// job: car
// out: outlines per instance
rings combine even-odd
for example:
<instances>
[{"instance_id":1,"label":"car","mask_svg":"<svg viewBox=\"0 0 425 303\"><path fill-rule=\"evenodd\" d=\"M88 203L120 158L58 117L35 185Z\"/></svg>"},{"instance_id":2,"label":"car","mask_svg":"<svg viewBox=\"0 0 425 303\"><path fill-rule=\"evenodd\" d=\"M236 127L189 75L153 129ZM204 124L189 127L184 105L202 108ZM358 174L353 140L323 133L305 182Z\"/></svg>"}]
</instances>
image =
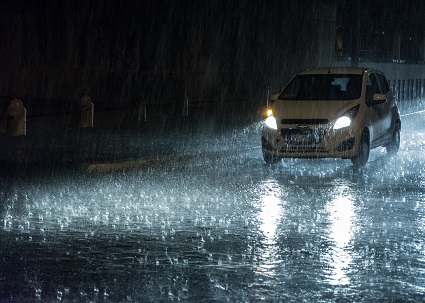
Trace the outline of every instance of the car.
<instances>
[{"instance_id":1,"label":"car","mask_svg":"<svg viewBox=\"0 0 425 303\"><path fill-rule=\"evenodd\" d=\"M350 159L355 167L364 167L368 161L370 150L381 146L386 147L386 151L391 155L397 154L400 146L401 121L398 108L386 77L381 71L369 68L353 67L335 67L308 69L303 71L294 76L287 84L280 93L272 96L269 105L261 133L261 139L263 158L265 162L271 164L282 158L337 158Z\"/></svg>"}]
</instances>

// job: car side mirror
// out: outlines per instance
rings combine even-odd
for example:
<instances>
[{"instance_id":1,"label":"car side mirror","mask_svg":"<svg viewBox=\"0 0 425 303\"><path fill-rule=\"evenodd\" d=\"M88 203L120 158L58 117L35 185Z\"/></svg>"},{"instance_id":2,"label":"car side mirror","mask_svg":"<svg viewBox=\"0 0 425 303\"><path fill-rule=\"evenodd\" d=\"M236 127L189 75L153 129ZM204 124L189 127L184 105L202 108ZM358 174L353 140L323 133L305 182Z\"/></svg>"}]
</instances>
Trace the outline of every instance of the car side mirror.
<instances>
[{"instance_id":1,"label":"car side mirror","mask_svg":"<svg viewBox=\"0 0 425 303\"><path fill-rule=\"evenodd\" d=\"M278 99L279 95L280 94L274 94L270 96L270 100L268 100L272 103Z\"/></svg>"},{"instance_id":2,"label":"car side mirror","mask_svg":"<svg viewBox=\"0 0 425 303\"><path fill-rule=\"evenodd\" d=\"M375 105L385 103L387 100L386 96L384 95L386 94L374 94L372 98L372 105Z\"/></svg>"}]
</instances>

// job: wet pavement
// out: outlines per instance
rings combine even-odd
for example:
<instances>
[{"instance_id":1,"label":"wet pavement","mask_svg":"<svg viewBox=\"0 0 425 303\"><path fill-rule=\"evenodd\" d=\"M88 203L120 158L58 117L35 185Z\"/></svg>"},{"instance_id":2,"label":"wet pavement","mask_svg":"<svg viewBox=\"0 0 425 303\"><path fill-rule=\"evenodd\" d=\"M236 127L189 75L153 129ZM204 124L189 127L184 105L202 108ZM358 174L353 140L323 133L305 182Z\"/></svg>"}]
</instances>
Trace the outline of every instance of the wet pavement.
<instances>
[{"instance_id":1,"label":"wet pavement","mask_svg":"<svg viewBox=\"0 0 425 303\"><path fill-rule=\"evenodd\" d=\"M68 161L52 159L52 163L69 163L59 169L46 168L52 155L65 155L58 150L46 158L46 148L40 148L39 159L29 164L20 160L3 162L23 170L4 174L0 187L0 302L372 302L425 302L425 113L403 115L402 146L397 156L389 158L383 149L374 150L365 170L354 171L350 161L337 159L308 160L288 159L272 167L263 163L259 146L260 124L254 124L216 130L166 132L162 137L156 132L127 131L127 136L133 139L116 141L116 136L93 130L69 139L89 143ZM41 167L35 169L34 162Z\"/></svg>"},{"instance_id":2,"label":"wet pavement","mask_svg":"<svg viewBox=\"0 0 425 303\"><path fill-rule=\"evenodd\" d=\"M63 169L74 170L106 171L138 168L156 164L203 153L208 153L244 147L252 147L252 142L258 143L255 137L248 142L235 141L235 136L239 136L238 131L246 132L255 125L260 125L249 120L216 121L210 118L197 121L191 118L142 123L135 127L117 128L87 128L83 129L71 128L45 129L30 132L27 136L12 137L4 133L0 135L0 163L2 167L0 174L12 175L38 172L50 172Z\"/></svg>"}]
</instances>

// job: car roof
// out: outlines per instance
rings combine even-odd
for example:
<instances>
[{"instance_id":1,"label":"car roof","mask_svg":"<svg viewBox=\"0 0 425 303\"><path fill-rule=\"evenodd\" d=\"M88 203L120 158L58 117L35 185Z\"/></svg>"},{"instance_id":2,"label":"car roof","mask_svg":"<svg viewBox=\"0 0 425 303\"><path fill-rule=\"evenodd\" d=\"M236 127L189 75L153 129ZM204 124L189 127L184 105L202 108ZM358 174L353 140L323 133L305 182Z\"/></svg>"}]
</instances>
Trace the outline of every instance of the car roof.
<instances>
[{"instance_id":1,"label":"car roof","mask_svg":"<svg viewBox=\"0 0 425 303\"><path fill-rule=\"evenodd\" d=\"M299 75L316 74L356 74L361 75L366 72L369 73L374 73L372 72L381 73L383 72L369 68L359 67L333 67L329 68L328 66L327 68L323 67L325 68L317 68L307 69L298 74L301 74Z\"/></svg>"}]
</instances>

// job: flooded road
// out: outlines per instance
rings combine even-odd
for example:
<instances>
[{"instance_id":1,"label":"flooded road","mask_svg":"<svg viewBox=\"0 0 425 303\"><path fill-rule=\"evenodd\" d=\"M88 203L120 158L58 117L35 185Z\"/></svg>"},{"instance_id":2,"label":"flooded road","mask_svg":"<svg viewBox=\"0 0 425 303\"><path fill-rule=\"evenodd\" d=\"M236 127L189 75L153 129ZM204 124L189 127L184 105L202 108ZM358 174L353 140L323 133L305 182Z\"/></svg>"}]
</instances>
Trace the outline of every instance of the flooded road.
<instances>
[{"instance_id":1,"label":"flooded road","mask_svg":"<svg viewBox=\"0 0 425 303\"><path fill-rule=\"evenodd\" d=\"M371 159L363 171L353 171L350 160L329 159L317 160L286 159L274 166L264 165L259 146L260 137L259 126L254 126L223 136L201 138L177 143L181 148L181 156L137 169L101 173L90 171L68 174L53 174L35 178L17 178L2 181L0 195L0 302L307 302L425 302L425 113L403 116L401 149L396 157L390 159L382 149L371 151Z\"/></svg>"}]
</instances>

